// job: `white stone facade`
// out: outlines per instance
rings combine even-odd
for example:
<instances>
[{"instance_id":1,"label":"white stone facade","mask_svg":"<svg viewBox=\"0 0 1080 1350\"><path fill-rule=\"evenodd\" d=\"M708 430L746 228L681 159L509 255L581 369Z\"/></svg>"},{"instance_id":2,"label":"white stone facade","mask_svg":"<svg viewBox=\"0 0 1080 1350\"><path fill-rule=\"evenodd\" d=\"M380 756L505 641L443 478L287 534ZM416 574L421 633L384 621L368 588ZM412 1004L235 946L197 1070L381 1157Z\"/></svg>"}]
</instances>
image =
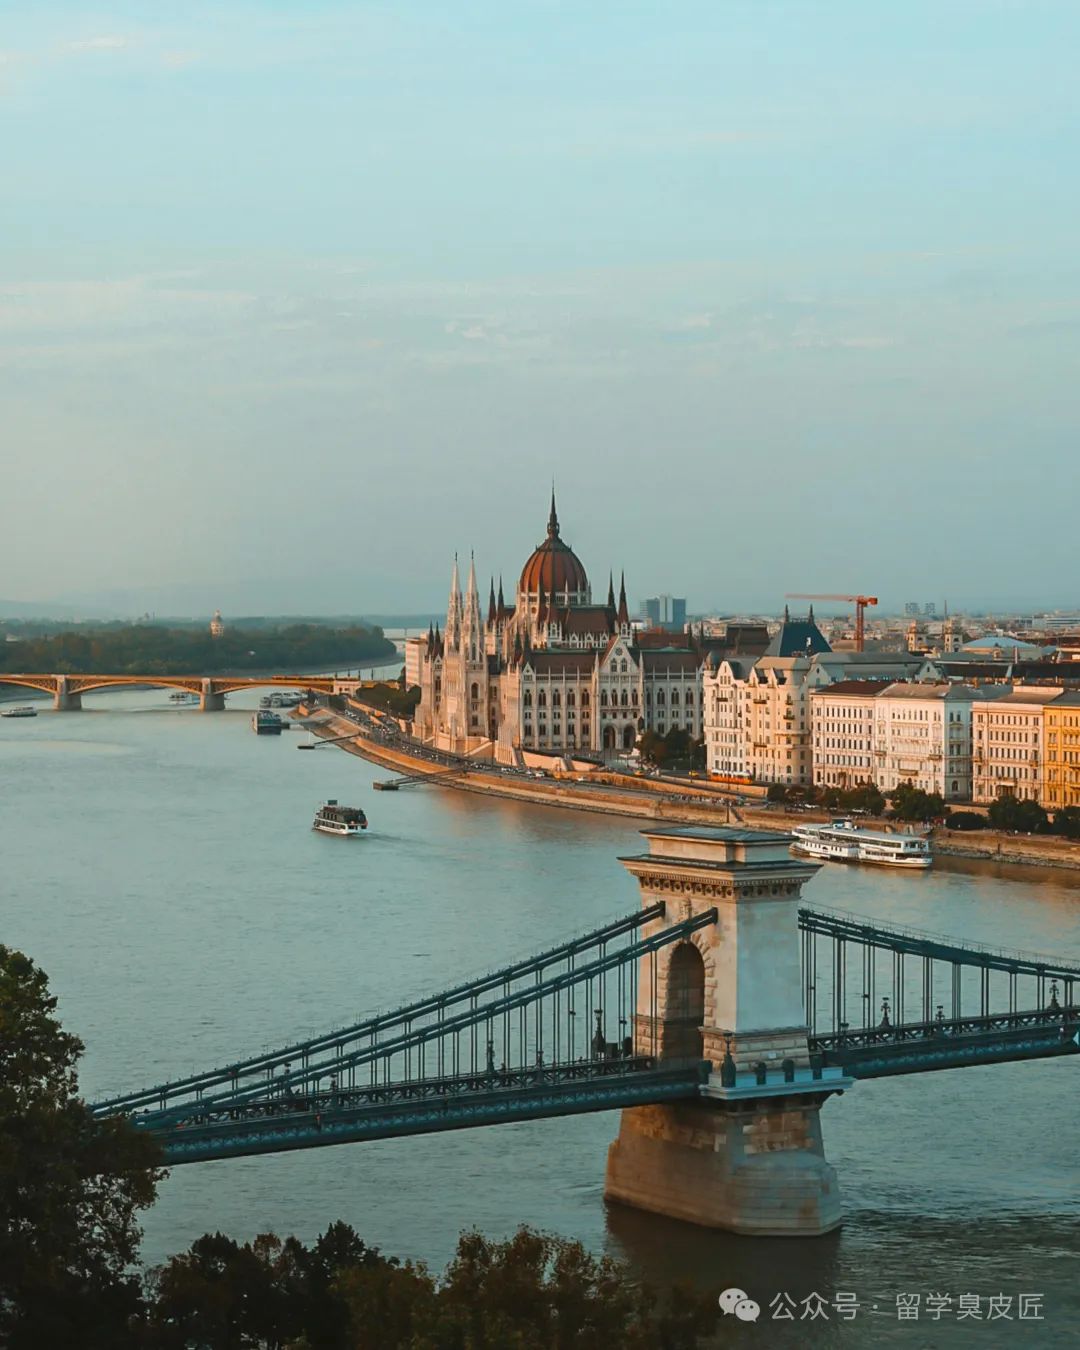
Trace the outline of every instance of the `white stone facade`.
<instances>
[{"instance_id":1,"label":"white stone facade","mask_svg":"<svg viewBox=\"0 0 1080 1350\"><path fill-rule=\"evenodd\" d=\"M1012 693L974 706L972 721L973 747L973 797L976 802L989 803L1003 796L1012 795L1019 799L1040 800L1043 789L1043 708L1062 695L1062 689L1041 687L1014 687Z\"/></svg>"}]
</instances>

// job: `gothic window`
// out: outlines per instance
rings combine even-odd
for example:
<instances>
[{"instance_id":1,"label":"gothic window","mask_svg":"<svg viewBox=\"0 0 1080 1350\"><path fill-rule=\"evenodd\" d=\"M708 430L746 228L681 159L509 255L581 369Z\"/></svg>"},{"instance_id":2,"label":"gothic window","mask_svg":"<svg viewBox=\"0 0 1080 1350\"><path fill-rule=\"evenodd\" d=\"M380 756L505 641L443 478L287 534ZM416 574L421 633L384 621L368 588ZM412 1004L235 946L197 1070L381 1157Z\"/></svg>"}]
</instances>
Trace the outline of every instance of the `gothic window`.
<instances>
[{"instance_id":1,"label":"gothic window","mask_svg":"<svg viewBox=\"0 0 1080 1350\"><path fill-rule=\"evenodd\" d=\"M590 705L590 695L588 690L583 690L581 698L581 706L587 709Z\"/></svg>"},{"instance_id":2,"label":"gothic window","mask_svg":"<svg viewBox=\"0 0 1080 1350\"><path fill-rule=\"evenodd\" d=\"M553 691L552 698L552 706L557 709L561 704L561 698L560 691L557 689Z\"/></svg>"},{"instance_id":3,"label":"gothic window","mask_svg":"<svg viewBox=\"0 0 1080 1350\"><path fill-rule=\"evenodd\" d=\"M662 687L656 691L656 701L658 706L663 706L665 703L665 693Z\"/></svg>"},{"instance_id":4,"label":"gothic window","mask_svg":"<svg viewBox=\"0 0 1080 1350\"><path fill-rule=\"evenodd\" d=\"M679 693L678 689L673 689L671 693L671 697L670 701L672 706L677 706L679 703Z\"/></svg>"},{"instance_id":5,"label":"gothic window","mask_svg":"<svg viewBox=\"0 0 1080 1350\"><path fill-rule=\"evenodd\" d=\"M532 694L531 690L526 690L524 693L524 708L532 708Z\"/></svg>"},{"instance_id":6,"label":"gothic window","mask_svg":"<svg viewBox=\"0 0 1080 1350\"><path fill-rule=\"evenodd\" d=\"M541 689L538 693L538 706L542 708L546 707L546 692Z\"/></svg>"},{"instance_id":7,"label":"gothic window","mask_svg":"<svg viewBox=\"0 0 1080 1350\"><path fill-rule=\"evenodd\" d=\"M694 695L692 689L688 689L685 694L685 703L688 708L694 705Z\"/></svg>"},{"instance_id":8,"label":"gothic window","mask_svg":"<svg viewBox=\"0 0 1080 1350\"><path fill-rule=\"evenodd\" d=\"M437 698L441 693L441 678L436 678L434 684L435 694Z\"/></svg>"},{"instance_id":9,"label":"gothic window","mask_svg":"<svg viewBox=\"0 0 1080 1350\"><path fill-rule=\"evenodd\" d=\"M624 689L621 693L621 705L625 707L628 705L628 692Z\"/></svg>"},{"instance_id":10,"label":"gothic window","mask_svg":"<svg viewBox=\"0 0 1080 1350\"><path fill-rule=\"evenodd\" d=\"M474 682L471 687L471 697L473 701L478 700L479 696L479 685Z\"/></svg>"},{"instance_id":11,"label":"gothic window","mask_svg":"<svg viewBox=\"0 0 1080 1350\"><path fill-rule=\"evenodd\" d=\"M573 690L568 691L566 700L568 708L573 708L575 705L575 694Z\"/></svg>"},{"instance_id":12,"label":"gothic window","mask_svg":"<svg viewBox=\"0 0 1080 1350\"><path fill-rule=\"evenodd\" d=\"M608 706L608 694L606 689L601 690L601 695L600 699L602 708Z\"/></svg>"},{"instance_id":13,"label":"gothic window","mask_svg":"<svg viewBox=\"0 0 1080 1350\"><path fill-rule=\"evenodd\" d=\"M631 692L631 702L636 708L638 704L638 691L635 687Z\"/></svg>"},{"instance_id":14,"label":"gothic window","mask_svg":"<svg viewBox=\"0 0 1080 1350\"><path fill-rule=\"evenodd\" d=\"M627 662L624 658L620 663L620 673L627 673Z\"/></svg>"}]
</instances>

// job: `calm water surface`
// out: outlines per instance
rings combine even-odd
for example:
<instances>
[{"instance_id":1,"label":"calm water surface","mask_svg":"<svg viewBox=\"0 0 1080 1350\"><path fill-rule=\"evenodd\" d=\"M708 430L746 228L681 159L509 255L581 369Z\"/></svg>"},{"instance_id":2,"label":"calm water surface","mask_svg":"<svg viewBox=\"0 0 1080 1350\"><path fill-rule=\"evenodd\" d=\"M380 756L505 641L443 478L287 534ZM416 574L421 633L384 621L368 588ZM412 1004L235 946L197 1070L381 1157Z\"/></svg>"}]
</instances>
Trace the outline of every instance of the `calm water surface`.
<instances>
[{"instance_id":1,"label":"calm water surface","mask_svg":"<svg viewBox=\"0 0 1080 1350\"><path fill-rule=\"evenodd\" d=\"M88 1098L177 1075L315 1032L450 983L637 907L637 887L614 859L639 847L634 823L476 798L428 787L380 797L368 791L378 770L331 748L297 755L301 732L255 738L247 722L257 697L230 696L230 711L213 715L169 707L164 690L88 696L84 712L0 722L0 940L29 952L49 973L65 1024L87 1042L82 1085ZM971 1069L865 1084L823 1108L827 1152L843 1183L847 1220L840 1234L810 1242L740 1240L603 1204L604 1154L618 1123L613 1113L177 1168L146 1221L145 1257L154 1263L210 1228L243 1238L268 1228L309 1238L340 1217L386 1251L443 1265L467 1225L500 1236L525 1221L622 1257L655 1282L688 1275L709 1287L741 1286L763 1305L760 1324L729 1326L731 1343L751 1345L1073 1345L1080 1339L1080 1189L1077 1060ZM810 901L988 941L1080 957L1080 878L1067 874L944 863L925 876L828 867L807 888ZM852 1290L863 1305L855 1322L770 1321L769 1303L782 1291L796 1299ZM895 1310L898 1293L982 1294L982 1320L898 1322ZM328 795L366 807L371 833L351 843L311 832L313 808ZM988 1295L1043 1294L1045 1321L986 1321Z\"/></svg>"}]
</instances>

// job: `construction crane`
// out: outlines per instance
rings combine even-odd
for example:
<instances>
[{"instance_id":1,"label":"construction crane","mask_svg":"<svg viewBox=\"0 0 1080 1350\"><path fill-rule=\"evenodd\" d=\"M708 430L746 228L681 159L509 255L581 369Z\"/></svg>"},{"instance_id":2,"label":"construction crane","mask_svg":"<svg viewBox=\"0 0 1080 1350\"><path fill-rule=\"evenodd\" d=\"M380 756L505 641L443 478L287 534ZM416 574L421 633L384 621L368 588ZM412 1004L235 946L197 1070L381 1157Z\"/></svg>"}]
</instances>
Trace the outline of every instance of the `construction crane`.
<instances>
[{"instance_id":1,"label":"construction crane","mask_svg":"<svg viewBox=\"0 0 1080 1350\"><path fill-rule=\"evenodd\" d=\"M862 595L840 594L812 594L788 593L784 599L827 600L843 601L855 605L855 634L856 650L860 652L864 651L864 611L867 606L875 606L879 603L877 597Z\"/></svg>"}]
</instances>

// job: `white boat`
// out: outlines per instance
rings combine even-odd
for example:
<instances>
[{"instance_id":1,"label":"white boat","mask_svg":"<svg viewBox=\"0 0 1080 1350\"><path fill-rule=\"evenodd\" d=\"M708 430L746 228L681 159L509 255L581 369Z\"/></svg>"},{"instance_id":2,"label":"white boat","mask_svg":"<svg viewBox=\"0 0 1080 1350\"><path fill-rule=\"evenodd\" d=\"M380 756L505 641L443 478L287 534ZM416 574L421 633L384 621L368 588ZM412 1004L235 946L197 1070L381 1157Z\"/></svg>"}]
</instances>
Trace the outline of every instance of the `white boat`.
<instances>
[{"instance_id":1,"label":"white boat","mask_svg":"<svg viewBox=\"0 0 1080 1350\"><path fill-rule=\"evenodd\" d=\"M32 705L22 705L0 712L0 717L9 718L25 718L37 716L37 708Z\"/></svg>"},{"instance_id":2,"label":"white boat","mask_svg":"<svg viewBox=\"0 0 1080 1350\"><path fill-rule=\"evenodd\" d=\"M929 838L925 835L874 830L858 826L849 820L837 820L830 824L797 826L793 832L792 850L800 854L829 861L865 863L919 869L930 868L933 859Z\"/></svg>"},{"instance_id":3,"label":"white boat","mask_svg":"<svg viewBox=\"0 0 1080 1350\"><path fill-rule=\"evenodd\" d=\"M176 691L169 694L169 701L174 704L183 705L198 702L199 696L193 692L185 691Z\"/></svg>"},{"instance_id":4,"label":"white boat","mask_svg":"<svg viewBox=\"0 0 1080 1350\"><path fill-rule=\"evenodd\" d=\"M346 836L355 836L367 829L367 820L363 811L358 808L341 806L336 799L331 799L317 810L312 829L325 833Z\"/></svg>"}]
</instances>

